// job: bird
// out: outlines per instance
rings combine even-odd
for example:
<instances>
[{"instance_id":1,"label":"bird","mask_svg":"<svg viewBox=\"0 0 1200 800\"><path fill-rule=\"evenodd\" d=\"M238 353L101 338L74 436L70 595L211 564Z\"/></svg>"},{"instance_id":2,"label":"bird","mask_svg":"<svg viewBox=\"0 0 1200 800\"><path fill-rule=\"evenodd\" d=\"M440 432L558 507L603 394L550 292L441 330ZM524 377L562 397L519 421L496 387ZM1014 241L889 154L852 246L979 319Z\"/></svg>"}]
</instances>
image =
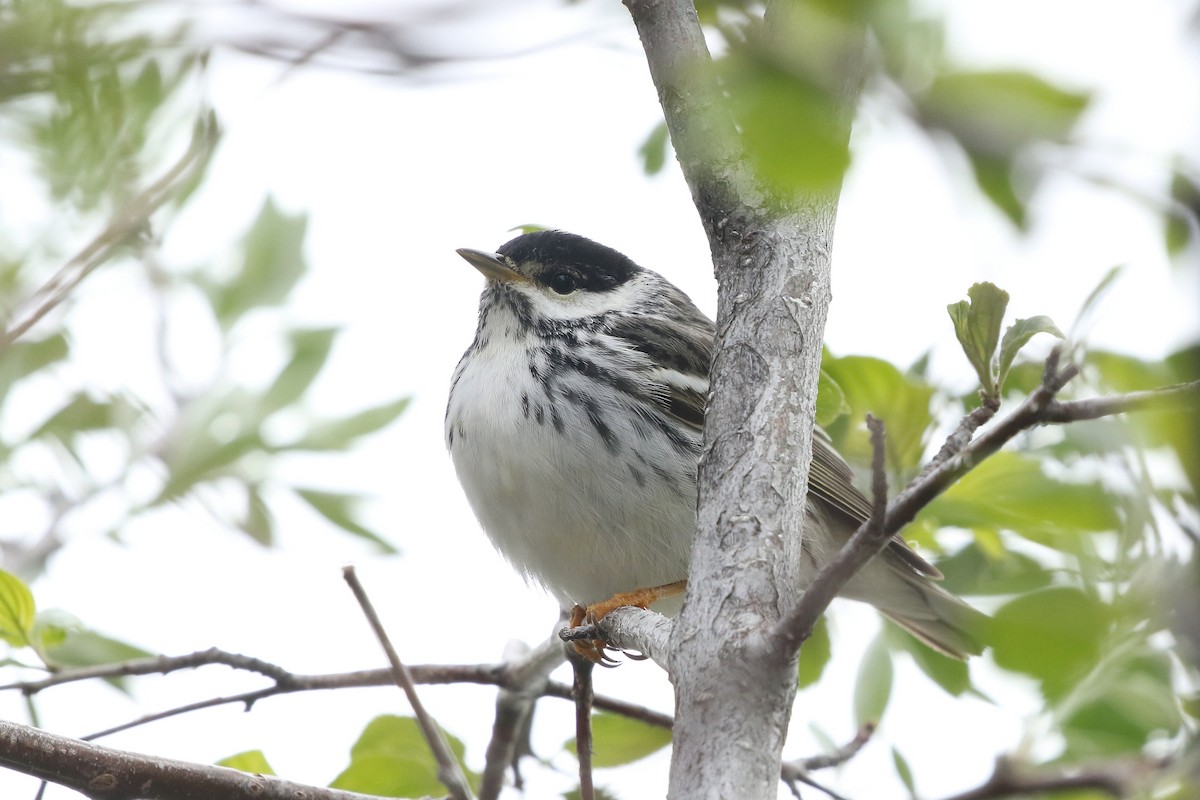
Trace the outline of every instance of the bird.
<instances>
[{"instance_id":1,"label":"bird","mask_svg":"<svg viewBox=\"0 0 1200 800\"><path fill-rule=\"evenodd\" d=\"M485 277L475 336L453 372L445 417L445 440L458 479L477 520L495 547L528 582L542 586L566 608L576 608L572 623L596 620L618 605L639 605L674 616L680 608L696 527L696 480L701 451L715 326L678 287L618 251L584 237L555 229L520 233L493 252L464 248L456 252ZM842 589L842 597L869 603L932 649L960 660L982 651L986 616L936 584L942 574L897 536ZM801 586L806 585L870 515L871 503L853 484L853 472L818 425L814 433L800 570Z\"/></svg>"}]
</instances>

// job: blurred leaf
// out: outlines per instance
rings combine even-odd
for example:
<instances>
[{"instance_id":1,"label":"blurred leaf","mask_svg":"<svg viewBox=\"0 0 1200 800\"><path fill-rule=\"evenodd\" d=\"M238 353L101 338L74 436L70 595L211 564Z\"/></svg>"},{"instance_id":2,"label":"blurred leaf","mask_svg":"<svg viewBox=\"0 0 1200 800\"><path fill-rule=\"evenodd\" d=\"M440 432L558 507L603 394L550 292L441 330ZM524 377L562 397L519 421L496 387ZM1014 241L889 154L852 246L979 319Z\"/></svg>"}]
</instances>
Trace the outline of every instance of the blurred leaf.
<instances>
[{"instance_id":1,"label":"blurred leaf","mask_svg":"<svg viewBox=\"0 0 1200 800\"><path fill-rule=\"evenodd\" d=\"M298 400L310 386L325 364L330 353L337 330L332 328L294 330L289 332L290 358L262 397L262 404L265 410L264 417Z\"/></svg>"},{"instance_id":2,"label":"blurred leaf","mask_svg":"<svg viewBox=\"0 0 1200 800\"><path fill-rule=\"evenodd\" d=\"M994 395L997 384L993 376L993 361L1000 338L1000 331L1009 299L1009 294L990 283L976 283L968 289L969 301L960 301L947 306L956 335L969 362L975 370L983 390Z\"/></svg>"},{"instance_id":3,"label":"blurred leaf","mask_svg":"<svg viewBox=\"0 0 1200 800\"><path fill-rule=\"evenodd\" d=\"M1093 597L1072 587L1054 587L1019 597L1002 606L992 617L992 653L997 664L1006 669L1032 676L1040 681L1043 693L1049 699L1061 698L1097 661L1111 617L1109 608Z\"/></svg>"},{"instance_id":4,"label":"blurred leaf","mask_svg":"<svg viewBox=\"0 0 1200 800\"><path fill-rule=\"evenodd\" d=\"M643 163L643 170L648 175L655 175L662 171L665 165L669 142L669 134L665 122L659 122L651 132L638 151Z\"/></svg>"},{"instance_id":5,"label":"blurred leaf","mask_svg":"<svg viewBox=\"0 0 1200 800\"><path fill-rule=\"evenodd\" d=\"M937 77L924 94L918 97L922 115L930 125L947 130L971 153L1007 159L1022 146L1036 142L1065 140L1089 103L1088 94L1064 90L1031 73L1004 70L1000 71L949 71Z\"/></svg>"},{"instance_id":6,"label":"blurred leaf","mask_svg":"<svg viewBox=\"0 0 1200 800\"><path fill-rule=\"evenodd\" d=\"M594 800L619 800L618 796L601 787L593 786L593 794ZM562 795L565 800L582 800L581 790L578 787Z\"/></svg>"},{"instance_id":7,"label":"blurred leaf","mask_svg":"<svg viewBox=\"0 0 1200 800\"><path fill-rule=\"evenodd\" d=\"M823 427L831 424L841 417L847 415L851 410L844 393L840 387L823 368L819 373L818 392L815 415L816 423Z\"/></svg>"},{"instance_id":8,"label":"blurred leaf","mask_svg":"<svg viewBox=\"0 0 1200 800\"><path fill-rule=\"evenodd\" d=\"M41 654L47 666L57 669L118 664L137 659L149 658L152 654L140 648L83 628L66 629L66 634L59 643L47 647ZM127 692L126 677L109 677L104 680L119 690Z\"/></svg>"},{"instance_id":9,"label":"blurred leaf","mask_svg":"<svg viewBox=\"0 0 1200 800\"><path fill-rule=\"evenodd\" d=\"M1100 302L1107 294L1123 271L1123 265L1115 265L1109 269L1085 299L1071 327L1068 338L1075 342L1083 328L1094 313Z\"/></svg>"},{"instance_id":10,"label":"blurred leaf","mask_svg":"<svg viewBox=\"0 0 1200 800\"><path fill-rule=\"evenodd\" d=\"M899 750L893 747L892 752L893 762L897 775L909 793L910 797L915 797L915 786L913 774L910 766Z\"/></svg>"},{"instance_id":11,"label":"blurred leaf","mask_svg":"<svg viewBox=\"0 0 1200 800\"><path fill-rule=\"evenodd\" d=\"M921 643L889 620L884 631L888 641L891 645L909 653L919 668L932 680L948 693L957 697L972 688L968 666L965 661L944 656Z\"/></svg>"},{"instance_id":12,"label":"blurred leaf","mask_svg":"<svg viewBox=\"0 0 1200 800\"><path fill-rule=\"evenodd\" d=\"M292 447L303 450L344 450L359 438L375 432L385 427L399 417L407 409L411 398L402 397L340 419L324 420L319 421Z\"/></svg>"},{"instance_id":13,"label":"blurred leaf","mask_svg":"<svg viewBox=\"0 0 1200 800\"><path fill-rule=\"evenodd\" d=\"M1011 530L1040 544L1070 552L1077 551L1078 541L1066 534L1115 530L1121 524L1113 500L1101 482L1071 483L1054 479L1047 475L1040 461L1017 453L1002 451L983 461L919 513L917 518L938 526L954 526L971 529L1001 528Z\"/></svg>"},{"instance_id":14,"label":"blurred leaf","mask_svg":"<svg viewBox=\"0 0 1200 800\"><path fill-rule=\"evenodd\" d=\"M363 526L354 519L354 508L363 498L357 495L293 487L294 491L325 519L346 531L374 543L382 552L390 554L397 552L395 548L377 534Z\"/></svg>"},{"instance_id":15,"label":"blurred leaf","mask_svg":"<svg viewBox=\"0 0 1200 800\"><path fill-rule=\"evenodd\" d=\"M65 359L70 350L64 333L57 333L38 340L20 340L12 344L5 350L0 358L0 407L4 402L8 393L15 383L46 368L54 363ZM4 316L2 307L0 309L0 317Z\"/></svg>"},{"instance_id":16,"label":"blurred leaf","mask_svg":"<svg viewBox=\"0 0 1200 800\"><path fill-rule=\"evenodd\" d=\"M592 717L593 751L593 765L598 768L616 767L637 761L666 746L671 742L671 731L616 714L597 713ZM578 756L575 740L571 739L564 743L564 748Z\"/></svg>"},{"instance_id":17,"label":"blurred leaf","mask_svg":"<svg viewBox=\"0 0 1200 800\"><path fill-rule=\"evenodd\" d=\"M886 645L883 635L881 635L876 637L866 651L860 664L855 683L854 700L855 723L860 728L866 724L879 722L888 704L893 680L893 666L890 652Z\"/></svg>"},{"instance_id":18,"label":"blurred leaf","mask_svg":"<svg viewBox=\"0 0 1200 800\"><path fill-rule=\"evenodd\" d=\"M34 643L33 632L36 610L34 599L28 587L20 579L8 572L0 570L0 639L15 647L23 647Z\"/></svg>"},{"instance_id":19,"label":"blurred leaf","mask_svg":"<svg viewBox=\"0 0 1200 800\"><path fill-rule=\"evenodd\" d=\"M305 215L287 215L280 211L272 200L268 198L242 243L241 263L238 272L226 283L205 285L215 316L226 331L247 312L257 307L277 305L285 300L306 270L302 247L308 223Z\"/></svg>"},{"instance_id":20,"label":"blurred leaf","mask_svg":"<svg viewBox=\"0 0 1200 800\"><path fill-rule=\"evenodd\" d=\"M76 393L69 402L49 418L29 438L40 438L44 436L52 436L64 442L69 442L78 432L128 426L137 414L128 402L118 397L107 400L96 400L83 393Z\"/></svg>"},{"instance_id":21,"label":"blurred leaf","mask_svg":"<svg viewBox=\"0 0 1200 800\"><path fill-rule=\"evenodd\" d=\"M824 614L814 626L811 636L803 643L800 654L798 672L798 688L803 689L816 683L820 678L831 657L831 640L827 621Z\"/></svg>"},{"instance_id":22,"label":"blurred leaf","mask_svg":"<svg viewBox=\"0 0 1200 800\"><path fill-rule=\"evenodd\" d=\"M1139 648L1115 665L1106 665L1100 674L1089 681L1085 696L1073 698L1068 716L1063 720L1063 731L1066 736L1070 755L1080 758L1091 758L1126 753L1140 753L1153 735L1160 735L1169 738L1177 733L1182 723L1179 700L1171 676L1171 658L1165 653Z\"/></svg>"},{"instance_id":23,"label":"blurred leaf","mask_svg":"<svg viewBox=\"0 0 1200 800\"><path fill-rule=\"evenodd\" d=\"M831 190L838 186L851 159L841 120L844 114L839 105L840 101L812 79L783 67L755 48L744 45L718 62L724 87L728 94L750 165L763 185L779 196L789 198L800 192L807 193Z\"/></svg>"},{"instance_id":24,"label":"blurred leaf","mask_svg":"<svg viewBox=\"0 0 1200 800\"><path fill-rule=\"evenodd\" d=\"M994 156L982 153L969 153L969 160L975 180L985 197L1015 225L1023 229L1027 221L1026 201L1018 194L1014 181L1013 162L1008 158Z\"/></svg>"},{"instance_id":25,"label":"blurred leaf","mask_svg":"<svg viewBox=\"0 0 1200 800\"><path fill-rule=\"evenodd\" d=\"M262 750L250 750L227 757L216 762L216 766L221 766L252 774L263 775L275 775L275 772L268 762Z\"/></svg>"},{"instance_id":26,"label":"blurred leaf","mask_svg":"<svg viewBox=\"0 0 1200 800\"><path fill-rule=\"evenodd\" d=\"M886 422L888 440L887 457L889 469L898 476L908 476L919 466L924 450L925 438L932 421L929 407L934 389L925 382L902 373L893 365L883 360L861 356L834 357L826 353L821 366L843 391L850 413L826 427L838 451L852 462L870 463L871 451L865 420L866 413L870 413Z\"/></svg>"},{"instance_id":27,"label":"blurred leaf","mask_svg":"<svg viewBox=\"0 0 1200 800\"><path fill-rule=\"evenodd\" d=\"M158 496L150 505L159 504L179 497L200 483L233 473L239 460L251 452L263 450L265 446L260 434L261 414L259 398L241 387L223 391L215 390L188 403L169 436L162 457L168 470L168 477Z\"/></svg>"},{"instance_id":28,"label":"blurred leaf","mask_svg":"<svg viewBox=\"0 0 1200 800\"><path fill-rule=\"evenodd\" d=\"M949 557L938 560L937 566L944 574L943 588L955 594L986 595L1012 595L1030 592L1048 586L1052 580L1052 574L1049 569L1028 555L1007 549L996 555L991 554L976 540Z\"/></svg>"},{"instance_id":29,"label":"blurred leaf","mask_svg":"<svg viewBox=\"0 0 1200 800\"><path fill-rule=\"evenodd\" d=\"M1175 256L1180 255L1193 239L1200 224L1200 183L1182 171L1176 170L1173 175L1170 187L1170 196L1174 202L1164 216L1164 238L1168 254Z\"/></svg>"},{"instance_id":30,"label":"blurred leaf","mask_svg":"<svg viewBox=\"0 0 1200 800\"><path fill-rule=\"evenodd\" d=\"M508 232L518 232L523 234L553 229L547 226L535 223L526 223L508 229Z\"/></svg>"},{"instance_id":31,"label":"blurred leaf","mask_svg":"<svg viewBox=\"0 0 1200 800\"><path fill-rule=\"evenodd\" d=\"M1006 330L1000 345L999 364L996 386L1002 391L1010 369L1019 350L1037 333L1048 333L1060 339L1065 337L1048 316L1040 315L1025 319L1016 319Z\"/></svg>"},{"instance_id":32,"label":"blurred leaf","mask_svg":"<svg viewBox=\"0 0 1200 800\"><path fill-rule=\"evenodd\" d=\"M350 765L329 785L334 788L387 797L444 796L446 791L438 778L438 768L416 721L412 718L389 715L383 715L371 720L352 748ZM444 735L459 764L463 764L464 746L461 740L449 734Z\"/></svg>"},{"instance_id":33,"label":"blurred leaf","mask_svg":"<svg viewBox=\"0 0 1200 800\"><path fill-rule=\"evenodd\" d=\"M269 546L274 542L274 517L261 495L261 485L246 485L246 510L239 527L260 545Z\"/></svg>"}]
</instances>

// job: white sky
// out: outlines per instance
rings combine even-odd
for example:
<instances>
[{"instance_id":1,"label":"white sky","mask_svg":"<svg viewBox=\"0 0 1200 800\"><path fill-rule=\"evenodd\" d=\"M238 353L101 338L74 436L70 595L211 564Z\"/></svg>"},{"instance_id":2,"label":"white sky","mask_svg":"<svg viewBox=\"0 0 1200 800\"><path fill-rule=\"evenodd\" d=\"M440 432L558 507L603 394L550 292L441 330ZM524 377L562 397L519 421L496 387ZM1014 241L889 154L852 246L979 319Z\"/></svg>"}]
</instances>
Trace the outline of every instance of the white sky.
<instances>
[{"instance_id":1,"label":"white sky","mask_svg":"<svg viewBox=\"0 0 1200 800\"><path fill-rule=\"evenodd\" d=\"M473 333L480 277L453 253L456 247L495 248L513 225L532 222L576 231L618 248L677 283L711 314L716 302L706 244L675 163L654 179L643 176L635 152L661 115L630 23L617 3L565 11L548 2L533 10L604 22L601 36L457 72L459 79L425 84L306 69L281 79L281 65L223 51L215 54L207 83L226 132L205 190L165 244L165 263L193 266L220 254L271 193L286 210L310 212L310 273L288 316L346 329L314 399L320 412L344 413L405 393L415 397L409 414L370 447L337 465L292 464L285 478L372 493L371 523L405 551L401 558L379 558L296 509L284 515L280 549L266 551L220 528L193 503L143 520L129 529L127 547L108 541L93 518L75 521L76 536L34 588L41 606L67 608L98 629L172 655L215 646L262 657L299 672L349 670L383 663L340 577L341 564L354 560L408 663L489 661L498 658L508 638L538 642L554 622L552 601L522 585L480 534L457 486L442 444L442 414L450 373ZM1011 315L1049 314L1064 328L1103 273L1117 262L1130 266L1092 325L1092 343L1160 356L1197 335L1197 274L1168 267L1155 217L1121 193L1101 192L1072 174L1051 178L1034 203L1038 221L1028 239L1016 239L922 136L895 126L868 105L856 129L856 161L846 184L835 246L834 300L826 339L836 353L866 353L908 362L933 346L937 373L968 385L944 309L977 280L993 280L1012 294ZM981 66L1028 66L1100 93L1084 127L1106 146L1119 174L1139 187L1157 188L1156 157L1200 141L1197 43L1181 38L1178 3L988 1L951 4L951 51ZM374 714L408 710L396 691L364 690L266 700L248 714L228 708L157 723L107 740L110 745L203 762L261 746L278 771L297 780L326 783L345 765L352 740ZM936 797L983 779L998 749L1015 748L1034 699L990 679L1003 708L946 697L913 679L893 698L882 732L911 759L922 795ZM78 349L88 385L115 390L147 382L146 316L123 304L137 288L131 272L111 270L88 279L78 311ZM47 729L80 735L162 707L260 685L220 667L137 683L138 710L114 693L93 686L56 689L39 699ZM786 756L815 752L808 722L840 741L852 735L851 692L855 655L838 657L819 698L804 696ZM468 740L471 766L480 767L495 694L484 687L426 690L427 703L446 728ZM887 747L877 742L830 782L851 797L900 796ZM664 711L671 707L668 685L652 664L628 664L598 675L598 692L640 697ZM621 779L599 776L625 799L663 795L667 762L661 753ZM572 735L568 706L543 702L535 743L547 754ZM834 620L846 651L867 640L877 625L871 611L845 606ZM256 348L236 365L237 380L260 381L272 349ZM33 781L0 771L0 797L33 797ZM567 774L531 785L530 798L573 785L569 761L559 760ZM499 52L523 33L511 25L489 37ZM20 698L4 696L0 716L23 719ZM214 354L197 352L195 378L208 376ZM76 796L53 788L48 798Z\"/></svg>"}]
</instances>

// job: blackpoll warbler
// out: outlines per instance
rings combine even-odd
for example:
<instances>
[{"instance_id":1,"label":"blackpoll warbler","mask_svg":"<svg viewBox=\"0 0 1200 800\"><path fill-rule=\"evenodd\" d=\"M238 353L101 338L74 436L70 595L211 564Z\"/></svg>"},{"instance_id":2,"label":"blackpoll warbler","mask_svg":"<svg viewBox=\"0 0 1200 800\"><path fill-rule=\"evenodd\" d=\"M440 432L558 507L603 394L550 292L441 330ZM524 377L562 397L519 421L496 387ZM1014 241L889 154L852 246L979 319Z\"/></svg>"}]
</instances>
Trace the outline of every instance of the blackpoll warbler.
<instances>
[{"instance_id":1,"label":"blackpoll warbler","mask_svg":"<svg viewBox=\"0 0 1200 800\"><path fill-rule=\"evenodd\" d=\"M459 480L480 523L499 551L529 580L542 585L566 606L600 604L614 595L686 579L696 521L696 482L714 326L673 284L612 249L567 232L543 231L520 235L491 253L461 248L458 253L486 277L475 338L454 372L445 422L446 439ZM843 596L868 602L937 651L960 659L983 649L977 633L986 617L931 582L941 574L898 538L846 585ZM869 501L852 485L852 472L819 428L815 438L801 577L806 583L870 513ZM653 606L669 614L677 610L681 600L674 596Z\"/></svg>"}]
</instances>

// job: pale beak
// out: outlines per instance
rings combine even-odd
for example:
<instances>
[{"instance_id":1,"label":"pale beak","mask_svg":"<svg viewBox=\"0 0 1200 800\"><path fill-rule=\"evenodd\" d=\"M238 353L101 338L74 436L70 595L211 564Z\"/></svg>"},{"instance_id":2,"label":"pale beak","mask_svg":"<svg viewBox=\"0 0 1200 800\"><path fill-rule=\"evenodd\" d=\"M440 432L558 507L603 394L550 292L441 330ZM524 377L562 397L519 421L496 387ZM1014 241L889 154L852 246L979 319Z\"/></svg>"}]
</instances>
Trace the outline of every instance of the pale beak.
<instances>
[{"instance_id":1,"label":"pale beak","mask_svg":"<svg viewBox=\"0 0 1200 800\"><path fill-rule=\"evenodd\" d=\"M520 282L528 282L529 279L512 269L499 254L466 248L460 248L455 251L488 279L503 283Z\"/></svg>"}]
</instances>

